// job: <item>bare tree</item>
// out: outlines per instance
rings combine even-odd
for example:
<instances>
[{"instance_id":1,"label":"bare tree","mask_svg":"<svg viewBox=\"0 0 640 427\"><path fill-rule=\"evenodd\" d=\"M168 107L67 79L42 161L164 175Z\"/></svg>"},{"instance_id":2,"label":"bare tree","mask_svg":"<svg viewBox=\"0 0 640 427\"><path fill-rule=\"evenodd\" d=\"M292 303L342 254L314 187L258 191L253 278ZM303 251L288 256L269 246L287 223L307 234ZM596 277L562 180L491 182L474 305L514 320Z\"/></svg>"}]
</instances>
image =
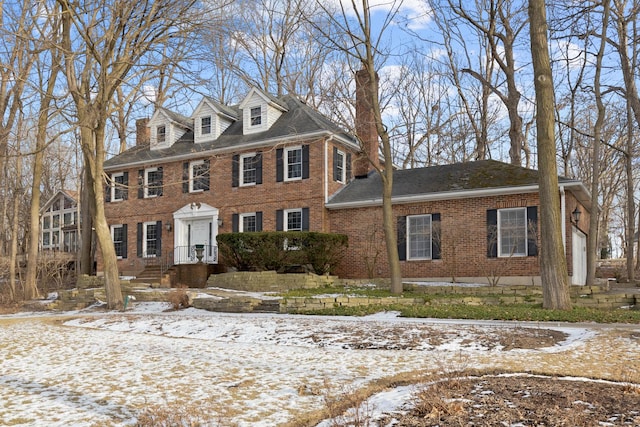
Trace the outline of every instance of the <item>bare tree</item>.
<instances>
[{"instance_id":1,"label":"bare tree","mask_svg":"<svg viewBox=\"0 0 640 427\"><path fill-rule=\"evenodd\" d=\"M123 303L116 256L104 210L104 196L103 165L105 158L105 130L114 105L114 97L117 90L132 75L132 71L148 54L170 44L172 39L177 39L186 35L189 25L196 24L195 16L205 11L197 11L196 0L172 1L165 0L159 1L144 0L135 2L120 0L104 0L86 1L58 0L62 17L62 47L64 54L66 80L69 92L74 102L82 149L89 180L87 184L93 191L94 226L103 261L107 304L110 309L122 309Z\"/></svg>"},{"instance_id":2,"label":"bare tree","mask_svg":"<svg viewBox=\"0 0 640 427\"><path fill-rule=\"evenodd\" d=\"M325 3L318 1L318 5L325 11L329 23L328 27L336 30L332 33L319 28L326 42L334 48L359 64L361 71L355 76L362 79L356 86L363 92L356 96L366 100L366 107L372 114L376 132L382 146L382 154L389 164L382 167L371 159L377 158L378 146L366 148L361 130L356 129L356 136L361 142L361 148L382 179L383 226L387 255L390 272L391 292L395 294L401 294L403 289L392 203L393 169L391 164L393 156L389 134L386 126L382 119L382 111L378 88L378 79L377 66L383 58L382 51L385 31L390 26L402 5L402 1L393 1L385 5L388 9L378 32L374 35L371 22L372 8L368 0L357 1L351 0L349 6L341 3L339 11L330 10ZM376 149L376 153L369 152Z\"/></svg>"},{"instance_id":3,"label":"bare tree","mask_svg":"<svg viewBox=\"0 0 640 427\"><path fill-rule=\"evenodd\" d=\"M486 38L491 54L487 61L495 61L502 73L507 87L502 89L496 84L486 79L484 75L472 69L468 68L463 70L477 79L494 93L504 104L508 112L510 124L509 131L510 146L509 155L512 164L521 165L523 152L526 166L530 165L530 151L523 130L523 119L519 111L520 101L522 96L516 80L516 76L518 69L515 58L516 44L520 34L526 25L526 19L524 15L524 9L519 3L512 0L484 0L476 3L476 9L473 13L466 2L464 7L463 1L447 0L453 12L463 19Z\"/></svg>"},{"instance_id":4,"label":"bare tree","mask_svg":"<svg viewBox=\"0 0 640 427\"><path fill-rule=\"evenodd\" d=\"M536 121L538 152L540 207L540 230L541 238L540 265L543 294L543 304L544 308L568 310L572 307L569 293L568 273L561 229L562 220L560 206L556 157L553 82L548 48L545 0L529 0L530 34L537 108Z\"/></svg>"}]
</instances>

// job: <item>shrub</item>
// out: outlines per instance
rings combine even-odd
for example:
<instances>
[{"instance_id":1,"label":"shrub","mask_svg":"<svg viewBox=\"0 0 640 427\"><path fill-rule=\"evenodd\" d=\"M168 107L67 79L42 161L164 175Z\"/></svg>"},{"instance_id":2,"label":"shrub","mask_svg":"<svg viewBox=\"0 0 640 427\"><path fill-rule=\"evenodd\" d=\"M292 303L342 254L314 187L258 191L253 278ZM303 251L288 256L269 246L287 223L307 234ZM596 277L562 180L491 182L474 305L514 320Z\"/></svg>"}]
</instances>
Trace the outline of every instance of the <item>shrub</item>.
<instances>
[{"instance_id":1,"label":"shrub","mask_svg":"<svg viewBox=\"0 0 640 427\"><path fill-rule=\"evenodd\" d=\"M255 270L279 270L284 267L295 265L310 265L316 274L323 274L332 273L340 261L349 241L345 235L311 232L254 232L252 233L231 233L219 234L217 238L221 259L228 265L240 271Z\"/></svg>"},{"instance_id":2,"label":"shrub","mask_svg":"<svg viewBox=\"0 0 640 427\"><path fill-rule=\"evenodd\" d=\"M186 289L182 288L178 288L167 293L167 300L172 306L173 310L178 310L181 308L188 308L190 304L189 303L189 298L187 294Z\"/></svg>"}]
</instances>

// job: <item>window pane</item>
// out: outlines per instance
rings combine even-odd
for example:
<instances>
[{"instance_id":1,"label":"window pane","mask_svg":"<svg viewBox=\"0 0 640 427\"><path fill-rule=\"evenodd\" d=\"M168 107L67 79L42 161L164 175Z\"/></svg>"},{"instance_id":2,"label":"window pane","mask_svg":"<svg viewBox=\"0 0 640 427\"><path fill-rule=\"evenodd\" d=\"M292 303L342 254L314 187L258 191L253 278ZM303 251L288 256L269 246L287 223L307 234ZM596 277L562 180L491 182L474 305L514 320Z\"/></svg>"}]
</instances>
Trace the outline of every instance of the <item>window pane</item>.
<instances>
[{"instance_id":1,"label":"window pane","mask_svg":"<svg viewBox=\"0 0 640 427\"><path fill-rule=\"evenodd\" d=\"M201 118L201 132L203 135L212 133L211 132L211 117L210 116L206 117Z\"/></svg>"},{"instance_id":2,"label":"window pane","mask_svg":"<svg viewBox=\"0 0 640 427\"><path fill-rule=\"evenodd\" d=\"M242 157L242 184L247 184L256 183L257 178L256 167L256 156L249 157Z\"/></svg>"},{"instance_id":3,"label":"window pane","mask_svg":"<svg viewBox=\"0 0 640 427\"><path fill-rule=\"evenodd\" d=\"M251 126L254 126L261 125L261 107L253 107L255 108L251 108L250 112L251 116Z\"/></svg>"},{"instance_id":4,"label":"window pane","mask_svg":"<svg viewBox=\"0 0 640 427\"><path fill-rule=\"evenodd\" d=\"M50 218L49 216L45 216L44 218L43 216L43 229L49 229L50 227Z\"/></svg>"},{"instance_id":5,"label":"window pane","mask_svg":"<svg viewBox=\"0 0 640 427\"><path fill-rule=\"evenodd\" d=\"M158 126L157 129L157 142L164 142L166 137L166 130L165 126Z\"/></svg>"},{"instance_id":6,"label":"window pane","mask_svg":"<svg viewBox=\"0 0 640 427\"><path fill-rule=\"evenodd\" d=\"M59 227L60 223L60 216L58 215L53 215L53 228L55 228Z\"/></svg>"},{"instance_id":7,"label":"window pane","mask_svg":"<svg viewBox=\"0 0 640 427\"><path fill-rule=\"evenodd\" d=\"M340 152L338 152L336 158L336 167L337 177L339 181L344 181L344 153Z\"/></svg>"},{"instance_id":8,"label":"window pane","mask_svg":"<svg viewBox=\"0 0 640 427\"><path fill-rule=\"evenodd\" d=\"M242 231L245 232L255 232L256 230L256 218L255 214L251 214L253 215L243 215L242 220Z\"/></svg>"},{"instance_id":9,"label":"window pane","mask_svg":"<svg viewBox=\"0 0 640 427\"><path fill-rule=\"evenodd\" d=\"M500 256L526 255L526 240L527 236L526 223L526 209L509 209L499 211L500 219L499 225L500 245Z\"/></svg>"},{"instance_id":10,"label":"window pane","mask_svg":"<svg viewBox=\"0 0 640 427\"><path fill-rule=\"evenodd\" d=\"M122 200L123 198L124 186L124 174L113 175L114 187L113 200Z\"/></svg>"},{"instance_id":11,"label":"window pane","mask_svg":"<svg viewBox=\"0 0 640 427\"><path fill-rule=\"evenodd\" d=\"M204 163L192 164L192 191L207 190L209 189L209 171L208 164L203 162Z\"/></svg>"},{"instance_id":12,"label":"window pane","mask_svg":"<svg viewBox=\"0 0 640 427\"><path fill-rule=\"evenodd\" d=\"M72 214L70 213L64 213L63 222L64 220L64 225L71 225L72 223Z\"/></svg>"},{"instance_id":13,"label":"window pane","mask_svg":"<svg viewBox=\"0 0 640 427\"><path fill-rule=\"evenodd\" d=\"M291 179L296 178L302 178L302 149L300 148L298 149L287 150L287 178Z\"/></svg>"},{"instance_id":14,"label":"window pane","mask_svg":"<svg viewBox=\"0 0 640 427\"><path fill-rule=\"evenodd\" d=\"M43 242L43 246L49 246L50 244L50 233L48 232L44 232L42 238Z\"/></svg>"},{"instance_id":15,"label":"window pane","mask_svg":"<svg viewBox=\"0 0 640 427\"><path fill-rule=\"evenodd\" d=\"M151 224L146 224L146 256L153 256L157 255L156 251L157 245L157 227L155 223Z\"/></svg>"},{"instance_id":16,"label":"window pane","mask_svg":"<svg viewBox=\"0 0 640 427\"><path fill-rule=\"evenodd\" d=\"M120 226L113 227L113 240L116 254L118 257L122 257L124 253L124 227Z\"/></svg>"},{"instance_id":17,"label":"window pane","mask_svg":"<svg viewBox=\"0 0 640 427\"><path fill-rule=\"evenodd\" d=\"M292 211L287 213L287 231L302 231L302 211Z\"/></svg>"},{"instance_id":18,"label":"window pane","mask_svg":"<svg viewBox=\"0 0 640 427\"><path fill-rule=\"evenodd\" d=\"M431 215L423 215L421 216L413 216L407 217L408 223L407 231L408 233L409 259L429 259L432 257L431 250Z\"/></svg>"},{"instance_id":19,"label":"window pane","mask_svg":"<svg viewBox=\"0 0 640 427\"><path fill-rule=\"evenodd\" d=\"M158 170L151 170L147 172L147 197L153 196L157 196L162 194L162 171Z\"/></svg>"}]
</instances>

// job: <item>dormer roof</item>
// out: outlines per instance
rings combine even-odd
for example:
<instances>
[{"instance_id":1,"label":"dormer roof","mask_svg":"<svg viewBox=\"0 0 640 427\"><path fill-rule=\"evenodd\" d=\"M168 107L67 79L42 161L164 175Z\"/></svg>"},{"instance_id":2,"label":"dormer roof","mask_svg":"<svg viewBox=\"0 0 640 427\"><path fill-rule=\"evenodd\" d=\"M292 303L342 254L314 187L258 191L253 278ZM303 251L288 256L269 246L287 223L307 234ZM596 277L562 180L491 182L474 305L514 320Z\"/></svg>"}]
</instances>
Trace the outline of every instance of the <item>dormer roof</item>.
<instances>
[{"instance_id":1,"label":"dormer roof","mask_svg":"<svg viewBox=\"0 0 640 427\"><path fill-rule=\"evenodd\" d=\"M255 95L259 96L265 102L270 106L280 110L280 111L284 112L288 111L288 107L286 103L283 102L277 98L253 86L247 95L239 105L239 109L243 110L248 107L251 107L252 99Z\"/></svg>"},{"instance_id":2,"label":"dormer roof","mask_svg":"<svg viewBox=\"0 0 640 427\"><path fill-rule=\"evenodd\" d=\"M192 117L195 117L203 104L207 104L211 108L219 115L229 120L234 121L238 120L240 116L240 113L236 107L230 106L225 105L217 101L210 97L205 96L198 105L194 111Z\"/></svg>"}]
</instances>

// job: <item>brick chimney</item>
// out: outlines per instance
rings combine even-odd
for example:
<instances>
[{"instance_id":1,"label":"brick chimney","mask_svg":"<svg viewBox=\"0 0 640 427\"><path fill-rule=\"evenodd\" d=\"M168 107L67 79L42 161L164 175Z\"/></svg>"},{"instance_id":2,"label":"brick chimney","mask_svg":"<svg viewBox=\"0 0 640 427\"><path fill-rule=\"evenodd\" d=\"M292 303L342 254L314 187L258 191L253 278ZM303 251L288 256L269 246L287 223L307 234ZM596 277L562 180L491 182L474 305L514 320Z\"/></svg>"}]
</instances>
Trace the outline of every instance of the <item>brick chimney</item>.
<instances>
[{"instance_id":1,"label":"brick chimney","mask_svg":"<svg viewBox=\"0 0 640 427\"><path fill-rule=\"evenodd\" d=\"M355 78L356 88L356 109L355 126L356 134L361 145L361 152L356 158L354 164L354 176L357 178L363 178L367 176L370 171L374 169L373 165L379 165L379 140L375 122L375 116L370 101L370 92L372 89L370 77L368 71L364 69L356 72ZM378 91L378 77L376 73L375 91Z\"/></svg>"},{"instance_id":2,"label":"brick chimney","mask_svg":"<svg viewBox=\"0 0 640 427\"><path fill-rule=\"evenodd\" d=\"M150 145L150 129L148 125L150 120L149 118L144 118L136 120L136 146L145 145Z\"/></svg>"}]
</instances>

